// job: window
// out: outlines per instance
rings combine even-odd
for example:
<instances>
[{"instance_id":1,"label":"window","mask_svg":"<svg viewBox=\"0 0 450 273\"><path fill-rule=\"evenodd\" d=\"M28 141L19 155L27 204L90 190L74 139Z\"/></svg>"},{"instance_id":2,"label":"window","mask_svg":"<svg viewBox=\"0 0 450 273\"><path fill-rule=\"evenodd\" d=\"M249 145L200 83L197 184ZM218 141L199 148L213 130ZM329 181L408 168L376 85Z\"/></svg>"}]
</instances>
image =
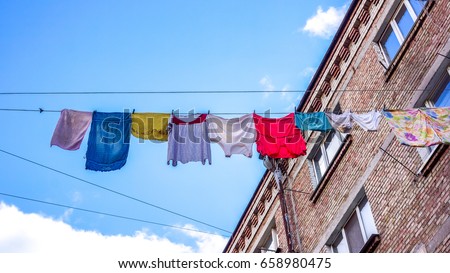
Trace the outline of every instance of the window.
<instances>
[{"instance_id":1,"label":"window","mask_svg":"<svg viewBox=\"0 0 450 273\"><path fill-rule=\"evenodd\" d=\"M339 230L336 238L330 247L334 253L352 253L361 252L366 243L367 243L378 233L375 224L367 197L364 196L360 203L358 204L348 220L341 230Z\"/></svg>"},{"instance_id":2,"label":"window","mask_svg":"<svg viewBox=\"0 0 450 273\"><path fill-rule=\"evenodd\" d=\"M344 136L340 133L336 131L331 131L324 139L320 144L316 146L316 150L311 159L312 167L314 171L313 182L315 189L319 184L338 152L340 148L343 143Z\"/></svg>"},{"instance_id":3,"label":"window","mask_svg":"<svg viewBox=\"0 0 450 273\"><path fill-rule=\"evenodd\" d=\"M433 104L429 106L436 107L449 107L450 105L450 81L449 76L447 76L446 85L440 90L441 92L438 98L436 99L434 104Z\"/></svg>"},{"instance_id":4,"label":"window","mask_svg":"<svg viewBox=\"0 0 450 273\"><path fill-rule=\"evenodd\" d=\"M380 39L379 44L382 49L384 56L385 60L389 63L393 60L409 33L413 26L418 16L426 4L427 0L402 0L400 5L398 9L395 13L385 30Z\"/></svg>"},{"instance_id":5,"label":"window","mask_svg":"<svg viewBox=\"0 0 450 273\"><path fill-rule=\"evenodd\" d=\"M278 245L279 247L278 240L278 235L275 227L273 225L266 233L263 237L262 241L255 251L257 253L272 253L279 252Z\"/></svg>"},{"instance_id":6,"label":"window","mask_svg":"<svg viewBox=\"0 0 450 273\"><path fill-rule=\"evenodd\" d=\"M425 101L424 106L427 107L450 107L450 76L446 71L434 91L429 98ZM419 154L423 162L427 162L428 160L439 145L434 145L434 146L419 148L418 149Z\"/></svg>"},{"instance_id":7,"label":"window","mask_svg":"<svg viewBox=\"0 0 450 273\"><path fill-rule=\"evenodd\" d=\"M409 1L413 9L417 16L418 15L419 15L428 0L411 0L413 1Z\"/></svg>"}]
</instances>

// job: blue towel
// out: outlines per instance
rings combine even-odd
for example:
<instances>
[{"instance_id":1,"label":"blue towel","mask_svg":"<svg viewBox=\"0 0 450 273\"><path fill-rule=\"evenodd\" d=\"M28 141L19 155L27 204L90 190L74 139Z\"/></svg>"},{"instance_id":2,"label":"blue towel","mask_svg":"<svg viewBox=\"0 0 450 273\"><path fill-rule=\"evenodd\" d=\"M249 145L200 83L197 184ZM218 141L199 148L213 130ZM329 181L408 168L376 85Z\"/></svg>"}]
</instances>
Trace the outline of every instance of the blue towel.
<instances>
[{"instance_id":1,"label":"blue towel","mask_svg":"<svg viewBox=\"0 0 450 273\"><path fill-rule=\"evenodd\" d=\"M110 171L119 169L126 164L129 148L130 137L131 117L131 113L108 113L94 112L93 114L90 132L88 142L88 147L86 155L86 169L97 171Z\"/></svg>"},{"instance_id":2,"label":"blue towel","mask_svg":"<svg viewBox=\"0 0 450 273\"><path fill-rule=\"evenodd\" d=\"M332 129L332 127L329 121L324 112L305 113L297 112L295 114L296 127L303 131L309 130L314 131L328 131Z\"/></svg>"}]
</instances>

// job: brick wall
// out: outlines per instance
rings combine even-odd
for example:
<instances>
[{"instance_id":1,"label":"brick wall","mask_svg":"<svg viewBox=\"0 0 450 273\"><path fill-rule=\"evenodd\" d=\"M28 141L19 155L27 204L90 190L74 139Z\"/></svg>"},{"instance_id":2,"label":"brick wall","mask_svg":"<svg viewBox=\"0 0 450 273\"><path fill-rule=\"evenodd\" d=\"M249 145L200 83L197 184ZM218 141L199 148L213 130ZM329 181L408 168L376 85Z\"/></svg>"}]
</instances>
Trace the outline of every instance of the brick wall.
<instances>
[{"instance_id":1,"label":"brick wall","mask_svg":"<svg viewBox=\"0 0 450 273\"><path fill-rule=\"evenodd\" d=\"M331 177L316 201L309 201L313 191L308 164L303 157L291 161L285 187L294 190L285 192L295 252L329 251L324 242L336 226L358 189L362 186L368 199L381 240L375 252L412 252L423 246L429 252L450 252L450 152L450 148L444 150L426 177L418 177L380 150L381 146L411 170L418 172L422 162L416 148L400 145L392 135L388 124L382 118L378 132L366 132L355 126L351 134L353 140L338 163ZM365 110L388 108L405 109L415 102L419 87L443 48L450 39L450 1L429 1L428 12L424 12L411 37L404 47L403 53L387 71L381 64L374 49L371 45L388 10L396 0L357 0L354 13L348 18L319 74L318 78L314 79L312 91L303 106L302 111L322 110L334 107L338 101L342 109ZM278 234L279 246L284 253L288 250L282 212L277 197L258 217L258 224L243 241L245 227L250 222L245 217L230 241L227 252L251 251L258 245L270 222L274 220ZM274 182L267 176L252 200L246 213L248 218L264 197L264 185ZM245 242L244 246L238 247L238 242ZM306 133L306 140L313 135ZM348 90L343 92L332 90Z\"/></svg>"},{"instance_id":2,"label":"brick wall","mask_svg":"<svg viewBox=\"0 0 450 273\"><path fill-rule=\"evenodd\" d=\"M414 175L386 154L382 156L375 168L364 183L364 187L381 239L377 252L411 252L417 244L428 245L442 227L450 213L450 163L450 154L447 150L427 177L419 177L416 182ZM337 90L375 90L375 91L331 93L331 98L323 108L332 107L338 100L342 109L352 109L361 110L380 109L384 106L391 109L405 109L411 103L418 87L442 48L450 37L449 33L450 19L450 3L446 1L436 1L415 34L414 39L408 44L404 54L393 71L388 71L390 76L380 63L373 48L363 52L363 45L373 42L371 32L379 30L370 28L357 50L355 54L365 54L358 66L350 63L347 70L341 71L342 78L351 77L346 87L342 86L344 81L340 81ZM290 213L296 213L301 240L302 252L311 252L315 250L326 231L349 196L350 191L355 187L391 131L386 121L382 118L378 132L366 132L356 126L352 133L353 141L336 170L315 204L310 201L308 195L292 193L294 201ZM400 145L395 138L387 147L388 152L412 170L418 171L422 163L416 148ZM294 178L293 189L305 192L312 192L308 167L305 162ZM445 240L432 251L450 252L449 235ZM374 26L384 12L384 5L377 14ZM282 214L277 212L277 223L282 224ZM319 246L322 253L327 251L326 246ZM280 242L285 247L284 234Z\"/></svg>"}]
</instances>

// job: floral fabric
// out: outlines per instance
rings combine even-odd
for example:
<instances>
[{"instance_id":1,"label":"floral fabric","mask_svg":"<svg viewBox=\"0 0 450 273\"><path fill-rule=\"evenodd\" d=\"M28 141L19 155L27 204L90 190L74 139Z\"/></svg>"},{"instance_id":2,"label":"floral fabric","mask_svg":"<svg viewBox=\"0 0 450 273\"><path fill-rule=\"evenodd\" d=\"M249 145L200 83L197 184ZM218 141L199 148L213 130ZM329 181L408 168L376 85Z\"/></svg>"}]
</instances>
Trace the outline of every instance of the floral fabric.
<instances>
[{"instance_id":1,"label":"floral fabric","mask_svg":"<svg viewBox=\"0 0 450 273\"><path fill-rule=\"evenodd\" d=\"M444 144L450 144L450 107L441 107L439 108L426 108L421 110L427 115L427 120L435 132Z\"/></svg>"},{"instance_id":2,"label":"floral fabric","mask_svg":"<svg viewBox=\"0 0 450 273\"><path fill-rule=\"evenodd\" d=\"M418 147L430 146L442 143L450 144L450 107L444 107L442 108L423 108L407 110L386 110L382 113L392 128L394 133L401 144Z\"/></svg>"}]
</instances>

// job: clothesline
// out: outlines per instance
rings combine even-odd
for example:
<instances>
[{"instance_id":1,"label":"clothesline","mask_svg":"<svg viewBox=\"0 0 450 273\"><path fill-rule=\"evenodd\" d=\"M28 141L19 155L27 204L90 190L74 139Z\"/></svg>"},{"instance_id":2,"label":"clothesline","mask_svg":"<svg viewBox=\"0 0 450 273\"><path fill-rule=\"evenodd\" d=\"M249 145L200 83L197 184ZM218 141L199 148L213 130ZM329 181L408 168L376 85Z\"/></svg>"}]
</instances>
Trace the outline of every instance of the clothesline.
<instances>
[{"instance_id":1,"label":"clothesline","mask_svg":"<svg viewBox=\"0 0 450 273\"><path fill-rule=\"evenodd\" d=\"M4 108L0 108L0 111L19 112L48 112L59 113L63 110L49 110L41 108L37 109L22 109ZM221 115L243 115L253 113L253 112L210 112L210 114ZM277 115L285 115L290 113L292 112L254 112L256 113L262 115L270 114ZM173 111L178 115L196 115L201 114L203 113L195 112L181 112ZM133 110L129 110L130 113Z\"/></svg>"},{"instance_id":2,"label":"clothesline","mask_svg":"<svg viewBox=\"0 0 450 273\"><path fill-rule=\"evenodd\" d=\"M124 166L127 160L131 135L140 139L168 142L167 164L177 165L177 162L185 163L198 161L211 164L211 143L218 143L228 158L233 154L240 154L248 157L252 157L252 144L256 143L257 151L263 156L274 158L294 158L305 155L307 147L302 135L302 131L319 131L326 132L333 130L346 134L351 132L356 124L365 131L373 132L378 130L380 119L384 116L400 143L410 146L421 147L450 142L450 107L422 108L404 110L394 110L372 111L360 114L347 110L341 114L318 112L309 113L293 112L280 118L270 118L250 113L237 118L227 119L211 114L203 114L186 116L163 113L97 112L88 112L64 109L61 113L50 144L68 150L75 150L79 149L87 129L91 128L89 135L88 148L86 155L86 169L98 171L108 171L117 170Z\"/></svg>"},{"instance_id":3,"label":"clothesline","mask_svg":"<svg viewBox=\"0 0 450 273\"><path fill-rule=\"evenodd\" d=\"M253 111L251 112L210 112L210 114L219 115L244 115L254 113L261 115L267 116L274 115L286 115L294 111L286 112L270 112L272 111L258 112ZM33 109L8 108L0 108L0 111L13 112L39 112L41 113L46 112L55 113L59 113L63 110L48 110L43 108ZM173 111L177 115L196 115L203 114L206 112L183 112ZM374 108L362 110L360 109L356 110L350 109L349 110L354 113L363 113L367 112L378 109L375 106ZM134 109L128 109L127 108L128 112L133 112ZM344 111L333 111L336 113L341 113ZM134 111L138 114L140 112ZM379 108L378 110L384 110ZM166 113L172 113L170 111ZM386 110L391 110L389 109L383 109Z\"/></svg>"}]
</instances>

